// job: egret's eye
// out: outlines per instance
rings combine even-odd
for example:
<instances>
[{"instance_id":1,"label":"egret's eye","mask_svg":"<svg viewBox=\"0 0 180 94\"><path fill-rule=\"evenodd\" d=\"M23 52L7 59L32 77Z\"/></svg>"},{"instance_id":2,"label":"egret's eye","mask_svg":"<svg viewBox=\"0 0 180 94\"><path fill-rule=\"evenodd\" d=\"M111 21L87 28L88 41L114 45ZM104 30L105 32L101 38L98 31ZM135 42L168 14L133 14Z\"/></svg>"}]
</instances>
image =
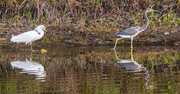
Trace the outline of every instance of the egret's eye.
<instances>
[{"instance_id":1,"label":"egret's eye","mask_svg":"<svg viewBox=\"0 0 180 94\"><path fill-rule=\"evenodd\" d=\"M44 30L47 30L45 29L47 28L43 27Z\"/></svg>"}]
</instances>

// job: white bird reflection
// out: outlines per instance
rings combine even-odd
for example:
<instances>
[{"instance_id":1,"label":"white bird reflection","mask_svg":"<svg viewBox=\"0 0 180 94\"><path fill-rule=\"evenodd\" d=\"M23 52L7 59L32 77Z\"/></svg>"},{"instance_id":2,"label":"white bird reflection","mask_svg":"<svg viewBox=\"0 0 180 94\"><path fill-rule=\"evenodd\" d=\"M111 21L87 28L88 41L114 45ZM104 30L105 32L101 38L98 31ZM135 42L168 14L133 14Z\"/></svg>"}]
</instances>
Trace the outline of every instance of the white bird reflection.
<instances>
[{"instance_id":1,"label":"white bird reflection","mask_svg":"<svg viewBox=\"0 0 180 94\"><path fill-rule=\"evenodd\" d=\"M149 89L151 88L148 86L149 79L147 78L149 78L149 74L147 69L146 68L141 66L141 64L139 64L134 60L132 51L134 50L131 50L131 59L129 60L123 60L119 59L117 55L116 50L114 50L114 51L116 58L118 61L116 61L116 65L119 66L120 66L125 69L124 73L134 73L135 76L136 74L136 78L140 78L144 77L146 82L145 83L146 88ZM145 76L142 76L143 75Z\"/></svg>"},{"instance_id":2,"label":"white bird reflection","mask_svg":"<svg viewBox=\"0 0 180 94\"><path fill-rule=\"evenodd\" d=\"M34 62L31 60L30 61L26 59L26 61L22 61L16 60L18 61L12 61L11 64L12 68L16 68L21 69L21 72L18 73L26 73L34 75L38 76L37 77L36 79L42 81L42 82L45 81L46 73L44 70L44 68L41 64Z\"/></svg>"}]
</instances>

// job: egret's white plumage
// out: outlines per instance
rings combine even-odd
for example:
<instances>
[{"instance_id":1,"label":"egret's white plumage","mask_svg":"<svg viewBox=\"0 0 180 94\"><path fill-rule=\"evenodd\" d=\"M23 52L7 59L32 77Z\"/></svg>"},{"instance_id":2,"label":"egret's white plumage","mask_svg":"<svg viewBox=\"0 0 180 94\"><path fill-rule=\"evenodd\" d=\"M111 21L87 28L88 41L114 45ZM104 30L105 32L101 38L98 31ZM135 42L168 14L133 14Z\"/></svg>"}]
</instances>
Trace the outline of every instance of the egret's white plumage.
<instances>
[{"instance_id":1,"label":"egret's white plumage","mask_svg":"<svg viewBox=\"0 0 180 94\"><path fill-rule=\"evenodd\" d=\"M22 70L18 73L25 73L32 74L37 76L37 80L38 79L42 81L45 81L42 79L45 79L46 73L46 71L44 71L44 67L40 64L31 60L27 60L26 58L26 61L22 61L16 60L18 61L12 61L11 64L12 68L17 68Z\"/></svg>"},{"instance_id":2,"label":"egret's white plumage","mask_svg":"<svg viewBox=\"0 0 180 94\"><path fill-rule=\"evenodd\" d=\"M32 42L34 41L42 38L44 34L44 31L42 30L46 30L45 26L44 25L41 25L37 26L34 30L25 32L15 36L13 35L12 34L11 42L21 43L25 43L26 44L30 43L31 47L31 51L32 49Z\"/></svg>"},{"instance_id":3,"label":"egret's white plumage","mask_svg":"<svg viewBox=\"0 0 180 94\"><path fill-rule=\"evenodd\" d=\"M26 61L22 61L16 60L18 61L12 61L11 64L12 67L23 69L25 71L44 71L44 67L40 64L32 61L33 60L27 60L26 58Z\"/></svg>"}]
</instances>

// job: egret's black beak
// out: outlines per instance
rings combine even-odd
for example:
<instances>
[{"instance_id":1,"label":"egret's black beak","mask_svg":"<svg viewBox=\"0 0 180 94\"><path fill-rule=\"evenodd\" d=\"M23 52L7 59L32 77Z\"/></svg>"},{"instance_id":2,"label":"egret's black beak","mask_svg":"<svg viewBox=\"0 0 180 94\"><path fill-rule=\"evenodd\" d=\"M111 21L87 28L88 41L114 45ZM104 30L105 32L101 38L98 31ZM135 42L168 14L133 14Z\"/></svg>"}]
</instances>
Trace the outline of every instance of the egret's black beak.
<instances>
[{"instance_id":1,"label":"egret's black beak","mask_svg":"<svg viewBox=\"0 0 180 94\"><path fill-rule=\"evenodd\" d=\"M46 32L50 34L52 34L51 30L50 29L46 29Z\"/></svg>"}]
</instances>

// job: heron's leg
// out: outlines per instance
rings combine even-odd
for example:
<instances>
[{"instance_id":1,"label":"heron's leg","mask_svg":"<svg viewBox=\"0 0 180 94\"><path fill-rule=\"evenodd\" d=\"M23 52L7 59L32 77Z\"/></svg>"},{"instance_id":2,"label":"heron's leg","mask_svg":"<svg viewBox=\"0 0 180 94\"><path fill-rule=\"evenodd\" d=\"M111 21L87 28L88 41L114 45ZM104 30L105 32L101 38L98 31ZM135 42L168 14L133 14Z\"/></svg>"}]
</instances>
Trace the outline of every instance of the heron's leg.
<instances>
[{"instance_id":1,"label":"heron's leg","mask_svg":"<svg viewBox=\"0 0 180 94\"><path fill-rule=\"evenodd\" d=\"M117 55L116 50L114 48L114 52L117 60L120 60Z\"/></svg>"},{"instance_id":2,"label":"heron's leg","mask_svg":"<svg viewBox=\"0 0 180 94\"><path fill-rule=\"evenodd\" d=\"M114 48L115 50L118 40L122 39L123 38L119 38L115 40L117 41L116 42Z\"/></svg>"},{"instance_id":3,"label":"heron's leg","mask_svg":"<svg viewBox=\"0 0 180 94\"><path fill-rule=\"evenodd\" d=\"M131 49L133 49L133 38L131 38Z\"/></svg>"},{"instance_id":4,"label":"heron's leg","mask_svg":"<svg viewBox=\"0 0 180 94\"><path fill-rule=\"evenodd\" d=\"M131 60L133 60L134 62L133 53L133 47L131 50Z\"/></svg>"}]
</instances>

